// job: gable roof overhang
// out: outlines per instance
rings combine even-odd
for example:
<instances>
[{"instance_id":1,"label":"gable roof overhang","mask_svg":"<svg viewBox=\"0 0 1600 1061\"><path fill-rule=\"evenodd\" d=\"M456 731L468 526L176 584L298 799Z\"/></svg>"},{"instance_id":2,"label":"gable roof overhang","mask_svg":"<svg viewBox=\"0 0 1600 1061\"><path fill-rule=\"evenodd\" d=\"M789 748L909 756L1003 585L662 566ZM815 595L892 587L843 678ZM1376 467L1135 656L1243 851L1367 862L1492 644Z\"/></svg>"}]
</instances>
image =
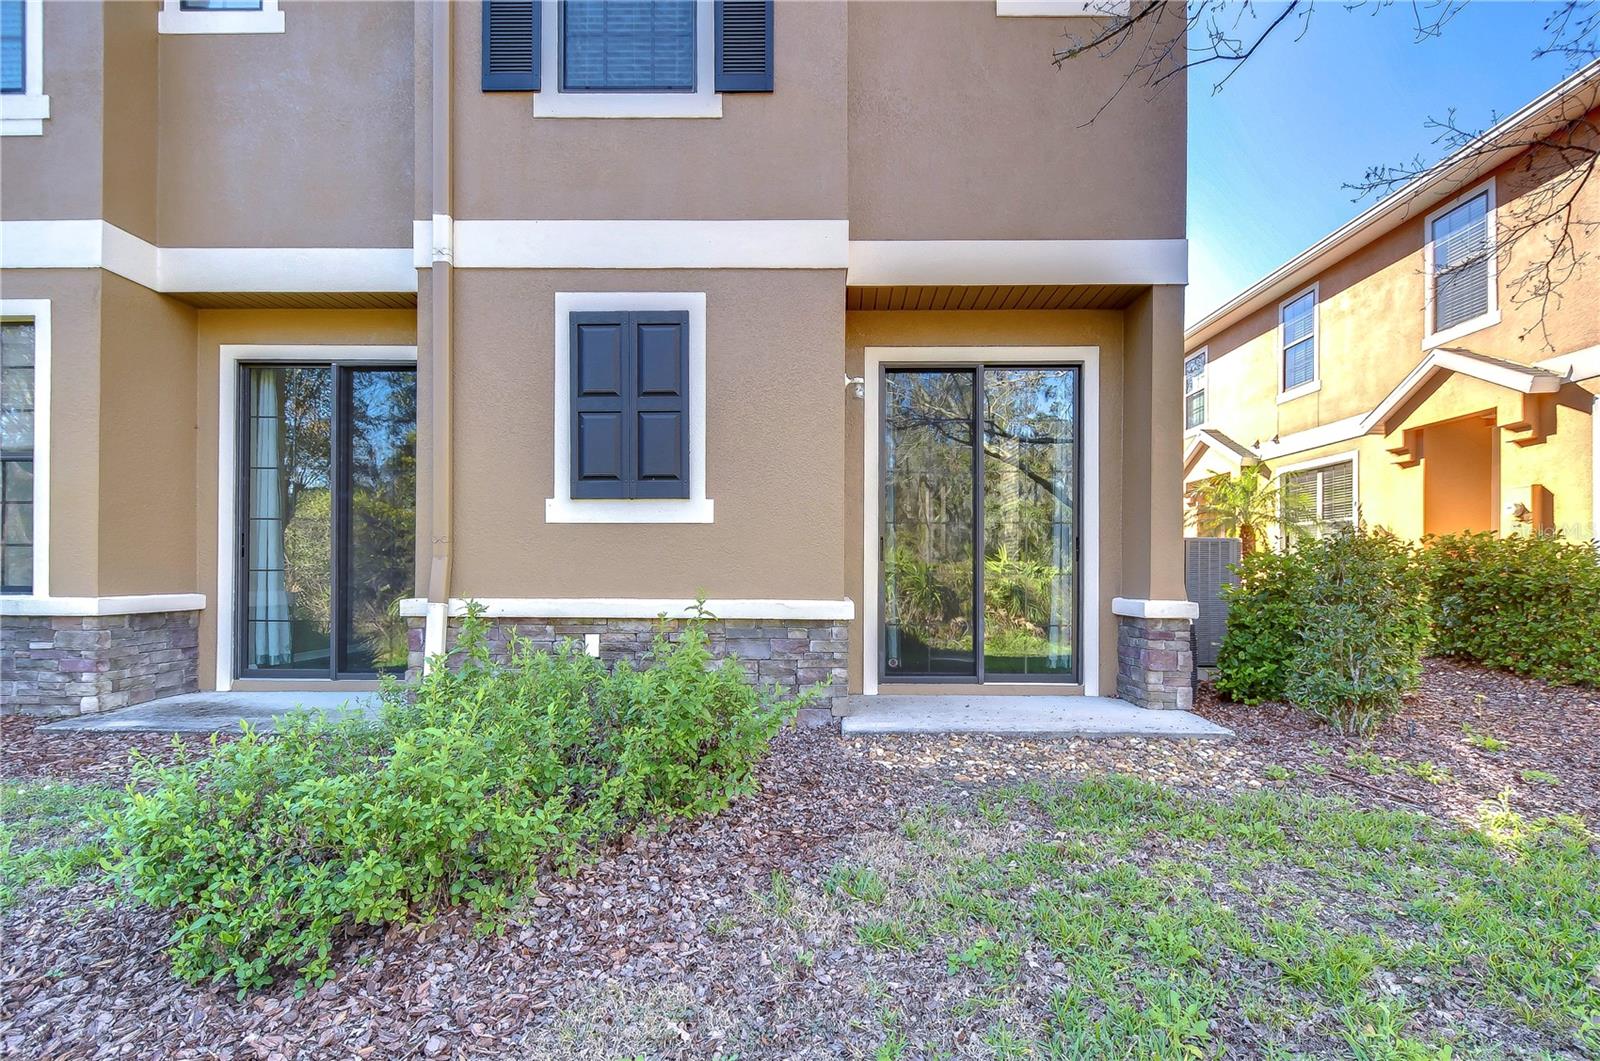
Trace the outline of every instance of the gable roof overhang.
<instances>
[{"instance_id":1,"label":"gable roof overhang","mask_svg":"<svg viewBox=\"0 0 1600 1061\"><path fill-rule=\"evenodd\" d=\"M1259 456L1221 431L1202 427L1191 441L1185 452L1183 468L1185 476L1194 468L1200 457L1209 451L1214 451L1228 464L1238 470L1261 463Z\"/></svg>"},{"instance_id":2,"label":"gable roof overhang","mask_svg":"<svg viewBox=\"0 0 1600 1061\"><path fill-rule=\"evenodd\" d=\"M1205 316L1185 331L1185 352L1193 351L1229 327L1294 290L1308 285L1329 267L1407 221L1418 218L1527 149L1531 137L1547 133L1600 104L1600 61L1596 59L1393 193Z\"/></svg>"},{"instance_id":3,"label":"gable roof overhang","mask_svg":"<svg viewBox=\"0 0 1600 1061\"><path fill-rule=\"evenodd\" d=\"M1397 425L1389 423L1441 375L1460 374L1523 394L1553 393L1559 390L1564 381L1562 377L1546 369L1514 363L1460 349L1441 348L1433 350L1361 420L1361 434L1390 434Z\"/></svg>"}]
</instances>

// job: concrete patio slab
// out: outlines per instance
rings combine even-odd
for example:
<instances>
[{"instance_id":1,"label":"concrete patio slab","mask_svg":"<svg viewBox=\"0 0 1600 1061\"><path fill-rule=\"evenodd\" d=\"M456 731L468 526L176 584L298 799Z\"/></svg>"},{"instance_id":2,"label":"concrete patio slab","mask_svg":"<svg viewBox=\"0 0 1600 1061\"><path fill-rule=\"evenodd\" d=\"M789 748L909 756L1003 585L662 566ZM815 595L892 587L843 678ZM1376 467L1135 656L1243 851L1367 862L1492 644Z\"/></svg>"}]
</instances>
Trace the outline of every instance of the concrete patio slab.
<instances>
[{"instance_id":1,"label":"concrete patio slab","mask_svg":"<svg viewBox=\"0 0 1600 1061\"><path fill-rule=\"evenodd\" d=\"M103 732L134 731L211 733L223 731L238 732L243 720L259 731L272 730L277 718L299 709L341 715L354 713L374 717L378 709L378 694L358 692L202 692L163 698L98 714L75 717L46 724L42 730Z\"/></svg>"},{"instance_id":2,"label":"concrete patio slab","mask_svg":"<svg viewBox=\"0 0 1600 1061\"><path fill-rule=\"evenodd\" d=\"M1063 737L1102 738L1123 737L1223 739L1233 732L1189 711L1144 709L1115 698L1078 696L936 695L881 695L848 697L841 725L844 735L985 733L1019 737Z\"/></svg>"}]
</instances>

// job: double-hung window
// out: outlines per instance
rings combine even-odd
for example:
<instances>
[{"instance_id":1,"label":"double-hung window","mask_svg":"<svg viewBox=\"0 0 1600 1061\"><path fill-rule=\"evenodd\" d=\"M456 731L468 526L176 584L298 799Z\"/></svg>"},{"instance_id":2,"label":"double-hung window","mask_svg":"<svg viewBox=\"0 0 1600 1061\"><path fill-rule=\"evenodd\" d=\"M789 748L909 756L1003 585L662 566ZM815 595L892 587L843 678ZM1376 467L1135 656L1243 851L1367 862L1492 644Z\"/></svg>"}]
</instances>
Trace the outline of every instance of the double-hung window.
<instances>
[{"instance_id":1,"label":"double-hung window","mask_svg":"<svg viewBox=\"0 0 1600 1061\"><path fill-rule=\"evenodd\" d=\"M1427 257L1428 289L1427 307L1430 344L1436 344L1498 321L1495 284L1493 187L1490 183L1427 218Z\"/></svg>"},{"instance_id":2,"label":"double-hung window","mask_svg":"<svg viewBox=\"0 0 1600 1061\"><path fill-rule=\"evenodd\" d=\"M43 121L49 117L49 97L43 93L43 0L0 0L0 135L40 135L43 131Z\"/></svg>"},{"instance_id":3,"label":"double-hung window","mask_svg":"<svg viewBox=\"0 0 1600 1061\"><path fill-rule=\"evenodd\" d=\"M1199 428L1206 420L1207 351L1202 349L1184 360L1184 409L1185 430L1193 430Z\"/></svg>"},{"instance_id":4,"label":"double-hung window","mask_svg":"<svg viewBox=\"0 0 1600 1061\"><path fill-rule=\"evenodd\" d=\"M1317 288L1313 287L1282 303L1279 308L1280 364L1280 397L1289 397L1315 389L1317 378Z\"/></svg>"},{"instance_id":5,"label":"double-hung window","mask_svg":"<svg viewBox=\"0 0 1600 1061\"><path fill-rule=\"evenodd\" d=\"M159 32L166 34L255 34L284 32L284 17L277 0L163 0L157 24Z\"/></svg>"},{"instance_id":6,"label":"double-hung window","mask_svg":"<svg viewBox=\"0 0 1600 1061\"><path fill-rule=\"evenodd\" d=\"M1280 493L1284 509L1284 521L1287 525L1320 535L1354 526L1356 507L1353 458L1315 467L1284 472Z\"/></svg>"},{"instance_id":7,"label":"double-hung window","mask_svg":"<svg viewBox=\"0 0 1600 1061\"><path fill-rule=\"evenodd\" d=\"M697 6L695 0L561 0L561 92L694 92L696 85L696 28Z\"/></svg>"},{"instance_id":8,"label":"double-hung window","mask_svg":"<svg viewBox=\"0 0 1600 1061\"><path fill-rule=\"evenodd\" d=\"M6 321L0 324L0 592L25 595L34 591L34 500L36 327L34 321Z\"/></svg>"}]
</instances>

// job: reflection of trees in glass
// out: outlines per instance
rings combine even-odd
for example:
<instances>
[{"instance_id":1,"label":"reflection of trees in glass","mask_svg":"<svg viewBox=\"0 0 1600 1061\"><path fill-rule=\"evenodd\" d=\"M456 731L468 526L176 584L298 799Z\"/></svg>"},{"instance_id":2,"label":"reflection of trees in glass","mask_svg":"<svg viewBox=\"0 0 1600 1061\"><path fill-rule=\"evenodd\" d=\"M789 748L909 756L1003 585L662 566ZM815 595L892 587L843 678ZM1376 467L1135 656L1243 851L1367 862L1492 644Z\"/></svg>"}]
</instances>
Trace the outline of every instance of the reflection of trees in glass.
<instances>
[{"instance_id":1,"label":"reflection of trees in glass","mask_svg":"<svg viewBox=\"0 0 1600 1061\"><path fill-rule=\"evenodd\" d=\"M413 584L416 480L416 375L407 371L363 371L352 374L351 397L352 441L350 463L352 542L350 601L351 652L363 657L350 662L375 669L404 668L407 651L407 630L398 608L399 600L409 595Z\"/></svg>"},{"instance_id":2,"label":"reflection of trees in glass","mask_svg":"<svg viewBox=\"0 0 1600 1061\"><path fill-rule=\"evenodd\" d=\"M268 370L278 375L283 412L277 422L281 435L280 455L283 525L284 584L297 630L321 638L323 651L331 620L331 504L329 476L333 409L332 371L326 368L285 368ZM296 651L309 646L295 644Z\"/></svg>"}]
</instances>

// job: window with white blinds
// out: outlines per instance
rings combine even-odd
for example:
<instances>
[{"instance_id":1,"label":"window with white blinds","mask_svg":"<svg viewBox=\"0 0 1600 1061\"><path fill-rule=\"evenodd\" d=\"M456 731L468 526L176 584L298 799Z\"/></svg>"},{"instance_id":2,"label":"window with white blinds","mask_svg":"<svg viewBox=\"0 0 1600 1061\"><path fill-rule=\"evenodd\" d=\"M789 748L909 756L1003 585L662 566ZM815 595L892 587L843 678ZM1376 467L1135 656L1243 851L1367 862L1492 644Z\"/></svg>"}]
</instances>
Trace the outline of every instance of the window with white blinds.
<instances>
[{"instance_id":1,"label":"window with white blinds","mask_svg":"<svg viewBox=\"0 0 1600 1061\"><path fill-rule=\"evenodd\" d=\"M1191 430L1199 427L1204 423L1206 414L1206 386L1207 352L1202 350L1186 358L1184 365L1185 423L1185 430Z\"/></svg>"},{"instance_id":2,"label":"window with white blinds","mask_svg":"<svg viewBox=\"0 0 1600 1061\"><path fill-rule=\"evenodd\" d=\"M1281 490L1287 522L1319 534L1329 533L1353 525L1355 519L1354 460L1345 460L1337 463L1284 473Z\"/></svg>"},{"instance_id":3,"label":"window with white blinds","mask_svg":"<svg viewBox=\"0 0 1600 1061\"><path fill-rule=\"evenodd\" d=\"M1316 310L1317 290L1313 288L1280 305L1281 390L1287 392L1314 382L1316 378Z\"/></svg>"},{"instance_id":4,"label":"window with white blinds","mask_svg":"<svg viewBox=\"0 0 1600 1061\"><path fill-rule=\"evenodd\" d=\"M1432 313L1431 330L1436 333L1456 327L1489 313L1491 308L1491 268L1492 242L1489 223L1489 190L1485 190L1431 220L1429 237L1432 247Z\"/></svg>"},{"instance_id":5,"label":"window with white blinds","mask_svg":"<svg viewBox=\"0 0 1600 1061\"><path fill-rule=\"evenodd\" d=\"M692 92L695 88L696 3L692 0L562 0L562 92Z\"/></svg>"}]
</instances>

